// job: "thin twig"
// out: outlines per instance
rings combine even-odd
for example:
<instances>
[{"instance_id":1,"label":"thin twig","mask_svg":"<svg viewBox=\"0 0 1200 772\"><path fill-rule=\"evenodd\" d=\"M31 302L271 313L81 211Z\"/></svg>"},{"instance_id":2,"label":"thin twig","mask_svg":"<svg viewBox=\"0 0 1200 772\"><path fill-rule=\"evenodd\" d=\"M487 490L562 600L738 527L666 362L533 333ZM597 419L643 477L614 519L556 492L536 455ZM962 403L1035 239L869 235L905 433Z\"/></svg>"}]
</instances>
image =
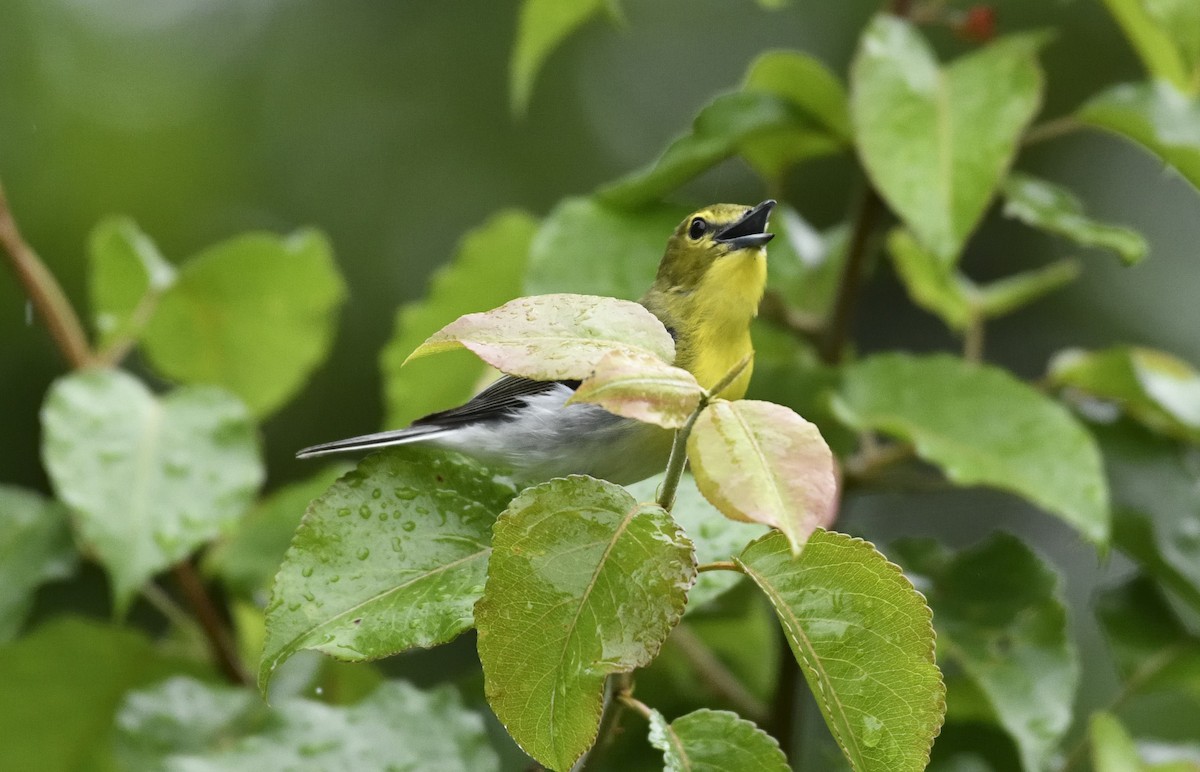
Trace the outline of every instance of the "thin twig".
<instances>
[{"instance_id":1,"label":"thin twig","mask_svg":"<svg viewBox=\"0 0 1200 772\"><path fill-rule=\"evenodd\" d=\"M1071 115L1067 115L1032 126L1021 138L1021 146L1029 146L1060 137L1084 129L1086 125Z\"/></svg>"},{"instance_id":2,"label":"thin twig","mask_svg":"<svg viewBox=\"0 0 1200 772\"><path fill-rule=\"evenodd\" d=\"M148 582L139 590L142 597L174 626L201 642L205 642L206 636L194 618L188 615L163 589L153 582Z\"/></svg>"},{"instance_id":3,"label":"thin twig","mask_svg":"<svg viewBox=\"0 0 1200 772\"><path fill-rule=\"evenodd\" d=\"M625 706L635 711L649 722L652 715L652 710L646 705L628 693L620 693L618 698Z\"/></svg>"},{"instance_id":4,"label":"thin twig","mask_svg":"<svg viewBox=\"0 0 1200 772\"><path fill-rule=\"evenodd\" d=\"M700 564L697 568L698 573L702 573L712 571L733 571L742 572L741 566L732 561L716 561L708 563Z\"/></svg>"},{"instance_id":5,"label":"thin twig","mask_svg":"<svg viewBox=\"0 0 1200 772\"><path fill-rule=\"evenodd\" d=\"M204 585L194 564L189 560L185 560L173 567L172 572L192 611L205 633L212 656L224 676L232 682L248 686L252 681L241 660L215 603Z\"/></svg>"},{"instance_id":6,"label":"thin twig","mask_svg":"<svg viewBox=\"0 0 1200 772\"><path fill-rule=\"evenodd\" d=\"M92 353L81 323L70 302L56 279L22 236L10 208L2 185L0 185L0 245L8 255L18 280L46 326L57 347L72 368L78 369L91 365Z\"/></svg>"},{"instance_id":7,"label":"thin twig","mask_svg":"<svg viewBox=\"0 0 1200 772\"><path fill-rule=\"evenodd\" d=\"M861 195L833 309L826 332L819 349L822 360L828 364L837 364L841 359L852 330L855 309L865 271L867 259L877 221L884 208L884 204L878 193L868 184Z\"/></svg>"},{"instance_id":8,"label":"thin twig","mask_svg":"<svg viewBox=\"0 0 1200 772\"><path fill-rule=\"evenodd\" d=\"M974 363L982 363L984 354L985 332L985 320L982 313L976 312L970 320L964 332L963 349L963 358L967 361Z\"/></svg>"},{"instance_id":9,"label":"thin twig","mask_svg":"<svg viewBox=\"0 0 1200 772\"><path fill-rule=\"evenodd\" d=\"M702 681L715 695L724 699L734 706L740 715L757 723L761 723L769 716L769 706L749 691L740 680L715 655L705 642L685 624L680 624L673 632L670 639L700 676Z\"/></svg>"}]
</instances>

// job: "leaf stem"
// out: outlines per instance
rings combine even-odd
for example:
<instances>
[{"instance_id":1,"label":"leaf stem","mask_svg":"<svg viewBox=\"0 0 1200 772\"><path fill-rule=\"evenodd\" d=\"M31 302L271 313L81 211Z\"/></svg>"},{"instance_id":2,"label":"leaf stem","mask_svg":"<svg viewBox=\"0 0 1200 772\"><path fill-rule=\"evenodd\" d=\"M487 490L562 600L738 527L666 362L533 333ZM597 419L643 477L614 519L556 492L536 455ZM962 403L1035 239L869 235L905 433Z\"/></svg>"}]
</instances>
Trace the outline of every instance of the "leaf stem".
<instances>
[{"instance_id":1,"label":"leaf stem","mask_svg":"<svg viewBox=\"0 0 1200 772\"><path fill-rule=\"evenodd\" d=\"M978 364L983 361L985 336L985 320L983 314L977 311L972 316L964 332L963 347L963 357L966 361Z\"/></svg>"},{"instance_id":2,"label":"leaf stem","mask_svg":"<svg viewBox=\"0 0 1200 772\"><path fill-rule=\"evenodd\" d=\"M206 636L211 653L222 674L230 681L242 685L250 685L251 678L243 665L223 620L214 601L203 583L195 566L189 558L173 567L172 572L182 592Z\"/></svg>"},{"instance_id":3,"label":"leaf stem","mask_svg":"<svg viewBox=\"0 0 1200 772\"><path fill-rule=\"evenodd\" d=\"M651 709L644 703L632 696L632 694L626 692L618 694L618 699L627 707L636 712L648 721L650 720L652 713Z\"/></svg>"},{"instance_id":4,"label":"leaf stem","mask_svg":"<svg viewBox=\"0 0 1200 772\"><path fill-rule=\"evenodd\" d=\"M1083 129L1087 126L1072 115L1066 115L1033 126L1026 131L1021 141L1022 146L1029 146L1060 137Z\"/></svg>"},{"instance_id":5,"label":"leaf stem","mask_svg":"<svg viewBox=\"0 0 1200 772\"><path fill-rule=\"evenodd\" d=\"M708 563L700 564L696 569L700 573L711 571L733 571L742 572L741 566L733 561L716 561Z\"/></svg>"},{"instance_id":6,"label":"leaf stem","mask_svg":"<svg viewBox=\"0 0 1200 772\"><path fill-rule=\"evenodd\" d=\"M833 311L828 322L826 332L818 350L823 361L828 364L837 364L842 358L845 346L851 334L857 300L865 274L866 265L877 222L885 207L882 198L868 182L859 200Z\"/></svg>"},{"instance_id":7,"label":"leaf stem","mask_svg":"<svg viewBox=\"0 0 1200 772\"><path fill-rule=\"evenodd\" d=\"M691 431L700 414L717 395L731 384L744 370L754 357L751 352L745 356L710 389L702 395L695 409L681 428L676 431L663 481L657 499L657 504L669 513L672 509L677 491L687 460L686 444Z\"/></svg>"},{"instance_id":8,"label":"leaf stem","mask_svg":"<svg viewBox=\"0 0 1200 772\"><path fill-rule=\"evenodd\" d=\"M670 639L700 676L701 681L716 695L732 704L740 715L757 723L762 723L769 715L769 706L749 691L737 676L732 673L724 663L719 660L708 645L685 624L679 624L674 631Z\"/></svg>"},{"instance_id":9,"label":"leaf stem","mask_svg":"<svg viewBox=\"0 0 1200 772\"><path fill-rule=\"evenodd\" d=\"M7 254L17 278L39 315L46 324L51 336L60 352L74 370L92 365L92 353L82 325L60 284L20 233L2 185L0 185L0 245Z\"/></svg>"}]
</instances>

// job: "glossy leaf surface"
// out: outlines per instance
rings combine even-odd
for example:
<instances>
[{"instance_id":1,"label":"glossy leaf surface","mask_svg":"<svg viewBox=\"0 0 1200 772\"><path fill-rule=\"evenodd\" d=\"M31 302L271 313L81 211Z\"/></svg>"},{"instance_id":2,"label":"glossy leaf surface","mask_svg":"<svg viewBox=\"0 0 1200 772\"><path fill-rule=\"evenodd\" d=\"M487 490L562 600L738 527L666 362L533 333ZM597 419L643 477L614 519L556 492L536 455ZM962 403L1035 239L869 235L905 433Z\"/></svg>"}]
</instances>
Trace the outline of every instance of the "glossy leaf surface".
<instances>
[{"instance_id":1,"label":"glossy leaf surface","mask_svg":"<svg viewBox=\"0 0 1200 772\"><path fill-rule=\"evenodd\" d=\"M230 527L247 511L264 476L256 431L244 405L223 390L211 387L183 387L159 400L138 380L121 371L90 370L60 378L51 388L42 409L43 441L42 456L57 496L72 509L82 545L93 552L112 577L112 595L120 613L145 581L183 558Z\"/></svg>"},{"instance_id":2,"label":"glossy leaf surface","mask_svg":"<svg viewBox=\"0 0 1200 772\"><path fill-rule=\"evenodd\" d=\"M264 690L273 670L298 651L309 648L349 661L376 659L414 647L428 647L447 642L472 625L474 605L483 588L493 520L515 494L512 484L470 459L446 451L408 447L372 454L312 503L294 537L276 577L266 614L267 634L258 682Z\"/></svg>"},{"instance_id":3,"label":"glossy leaf surface","mask_svg":"<svg viewBox=\"0 0 1200 772\"><path fill-rule=\"evenodd\" d=\"M699 490L729 519L768 525L784 533L796 553L815 528L829 526L836 516L838 489L832 454L817 428L788 408L771 403L751 400L726 401L718 399L702 412L687 441L688 456Z\"/></svg>"},{"instance_id":4,"label":"glossy leaf surface","mask_svg":"<svg viewBox=\"0 0 1200 772\"><path fill-rule=\"evenodd\" d=\"M849 367L834 407L840 417L855 429L880 431L912 443L918 456L940 467L950 480L959 485L988 485L1020 495L1063 519L1096 544L1105 544L1109 535L1108 493L1098 449L1092 437L1066 409L997 367L974 365L948 355L921 356L886 354L867 358Z\"/></svg>"},{"instance_id":5,"label":"glossy leaf surface","mask_svg":"<svg viewBox=\"0 0 1200 772\"><path fill-rule=\"evenodd\" d=\"M680 428L696 409L704 392L690 372L670 365L657 358L614 351L604 356L597 364L595 369L568 400L568 404L581 402L599 405L611 413L668 428Z\"/></svg>"},{"instance_id":6,"label":"glossy leaf surface","mask_svg":"<svg viewBox=\"0 0 1200 772\"><path fill-rule=\"evenodd\" d=\"M593 371L600 359L611 351L622 351L634 356L651 356L670 364L674 358L674 342L660 321L642 306L633 302L597 296L555 294L519 298L487 312L469 314L448 325L428 339L409 356L409 360L441 351L466 348L497 369L510 374L538 380L583 379Z\"/></svg>"},{"instance_id":7,"label":"glossy leaf surface","mask_svg":"<svg viewBox=\"0 0 1200 772\"><path fill-rule=\"evenodd\" d=\"M876 16L865 32L851 71L851 104L859 151L867 171L878 190L919 240L945 263L953 263L984 212L1013 159L1021 133L1037 111L1041 101L1042 75L1035 56L1042 38L1031 36L1003 38L942 68L929 45L911 24L887 13Z\"/></svg>"},{"instance_id":8,"label":"glossy leaf surface","mask_svg":"<svg viewBox=\"0 0 1200 772\"><path fill-rule=\"evenodd\" d=\"M380 354L387 427L401 427L429 414L461 404L474 395L489 367L467 352L450 353L435 360L406 362L409 354L430 336L462 315L512 300L522 294L522 277L527 264L530 246L537 223L524 212L509 210L494 215L463 238L452 261L435 272L424 297L400 307L396 314L393 334Z\"/></svg>"},{"instance_id":9,"label":"glossy leaf surface","mask_svg":"<svg viewBox=\"0 0 1200 772\"><path fill-rule=\"evenodd\" d=\"M656 505L640 504L621 487L588 477L560 478L523 491L496 522L485 593L475 609L479 651L489 705L519 745L539 762L554 770L568 770L595 741L601 717L606 676L649 664L680 617L696 573L691 543L666 513Z\"/></svg>"},{"instance_id":10,"label":"glossy leaf surface","mask_svg":"<svg viewBox=\"0 0 1200 772\"><path fill-rule=\"evenodd\" d=\"M271 414L295 394L328 353L336 331L337 313L347 293L326 238L316 231L300 231L284 238L271 234L249 234L215 245L186 261L175 284L163 294L141 342L151 364L166 377L186 383L219 385L239 396L257 416Z\"/></svg>"},{"instance_id":11,"label":"glossy leaf surface","mask_svg":"<svg viewBox=\"0 0 1200 772\"><path fill-rule=\"evenodd\" d=\"M650 743L663 752L665 772L724 772L728 770L743 772L787 772L791 769L777 741L752 723L731 712L703 709L682 716L669 723L658 711L652 711L650 719Z\"/></svg>"},{"instance_id":12,"label":"glossy leaf surface","mask_svg":"<svg viewBox=\"0 0 1200 772\"><path fill-rule=\"evenodd\" d=\"M770 599L825 721L855 772L903 772L925 769L933 740L940 730L945 710L945 690L934 657L934 635L929 607L907 578L869 543L834 532L816 531L796 557L782 534L771 534L750 545L738 559L746 572Z\"/></svg>"}]
</instances>

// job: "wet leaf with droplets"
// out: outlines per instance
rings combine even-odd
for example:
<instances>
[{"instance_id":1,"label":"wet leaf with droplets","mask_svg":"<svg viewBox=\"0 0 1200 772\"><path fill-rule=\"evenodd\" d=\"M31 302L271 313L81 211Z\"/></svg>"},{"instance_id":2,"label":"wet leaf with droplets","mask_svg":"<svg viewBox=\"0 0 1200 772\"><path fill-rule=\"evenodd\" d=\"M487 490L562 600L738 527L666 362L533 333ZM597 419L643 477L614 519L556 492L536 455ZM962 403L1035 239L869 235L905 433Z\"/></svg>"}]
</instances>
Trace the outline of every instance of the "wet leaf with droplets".
<instances>
[{"instance_id":1,"label":"wet leaf with droplets","mask_svg":"<svg viewBox=\"0 0 1200 772\"><path fill-rule=\"evenodd\" d=\"M594 742L601 718L605 679L609 675L648 665L680 618L696 573L691 543L666 512L654 504L640 504L621 487L592 478L577 476L553 480L522 492L496 522L492 555L484 594L476 608L479 654L483 665L486 695L493 711L524 750L549 769L568 770Z\"/></svg>"},{"instance_id":2,"label":"wet leaf with droplets","mask_svg":"<svg viewBox=\"0 0 1200 772\"><path fill-rule=\"evenodd\" d=\"M264 476L255 429L246 407L230 394L215 387L181 387L160 400L137 379L121 371L93 370L65 376L53 385L42 408L43 442L42 455L56 495L71 508L81 542L94 553L112 576L112 593L118 610L123 611L144 582L231 527L248 509Z\"/></svg>"},{"instance_id":3,"label":"wet leaf with droplets","mask_svg":"<svg viewBox=\"0 0 1200 772\"><path fill-rule=\"evenodd\" d=\"M774 532L750 545L737 560L770 599L796 658L831 731L855 772L906 772L926 769L933 740L940 730L945 712L945 689L934 659L934 636L929 607L903 574L868 542L834 532L816 530L797 557L792 555L786 537Z\"/></svg>"},{"instance_id":4,"label":"wet leaf with droplets","mask_svg":"<svg viewBox=\"0 0 1200 772\"><path fill-rule=\"evenodd\" d=\"M508 374L539 380L584 379L590 375L600 360L611 351L622 351L634 356L651 356L669 364L674 358L674 342L662 323L638 303L606 297L566 294L553 294L519 298L490 311L465 315L429 338L409 356L409 360L437 352L466 348L494 367Z\"/></svg>"},{"instance_id":5,"label":"wet leaf with droplets","mask_svg":"<svg viewBox=\"0 0 1200 772\"><path fill-rule=\"evenodd\" d=\"M300 650L313 649L350 662L375 659L416 647L428 647L447 642L473 625L472 609L484 585L492 522L517 492L505 478L466 457L446 451L405 446L369 456L310 505L279 570L266 613L267 634L258 680L263 689L276 667Z\"/></svg>"},{"instance_id":6,"label":"wet leaf with droplets","mask_svg":"<svg viewBox=\"0 0 1200 772\"><path fill-rule=\"evenodd\" d=\"M754 400L716 401L700 415L687 442L688 456L699 489L710 502L731 519L768 525L784 532L796 553L815 527L828 527L836 515L837 487L832 453L816 427L785 406Z\"/></svg>"},{"instance_id":7,"label":"wet leaf with droplets","mask_svg":"<svg viewBox=\"0 0 1200 772\"><path fill-rule=\"evenodd\" d=\"M670 428L681 428L698 405L704 391L690 372L670 365L655 357L638 355L623 351L613 351L603 357L597 364L595 369L573 394L567 403L586 402L596 404L617 415Z\"/></svg>"},{"instance_id":8,"label":"wet leaf with droplets","mask_svg":"<svg viewBox=\"0 0 1200 772\"><path fill-rule=\"evenodd\" d=\"M979 545L955 554L931 539L896 542L894 553L910 575L924 590L933 609L941 658L972 681L989 705L997 724L1014 739L1025 770L1047 769L1059 742L1071 723L1079 671L1078 655L1067 631L1066 610L1060 597L1058 576L1016 537L1001 532Z\"/></svg>"},{"instance_id":9,"label":"wet leaf with droplets","mask_svg":"<svg viewBox=\"0 0 1200 772\"><path fill-rule=\"evenodd\" d=\"M249 691L226 686L211 685L178 676L144 690L128 693L117 715L115 739L117 757L126 769L168 769L183 772L223 772L227 770L410 770L430 768L436 758L436 769L448 772L492 772L499 769L499 761L488 741L482 717L464 706L457 691L448 685L424 692L404 682L388 681L353 706L336 706L294 697L268 708Z\"/></svg>"},{"instance_id":10,"label":"wet leaf with droplets","mask_svg":"<svg viewBox=\"0 0 1200 772\"><path fill-rule=\"evenodd\" d=\"M716 772L723 770L737 770L741 772L789 772L790 767L777 741L752 723L728 711L701 709L680 717L669 723L658 711L651 711L650 724L650 743L663 752L665 772Z\"/></svg>"}]
</instances>

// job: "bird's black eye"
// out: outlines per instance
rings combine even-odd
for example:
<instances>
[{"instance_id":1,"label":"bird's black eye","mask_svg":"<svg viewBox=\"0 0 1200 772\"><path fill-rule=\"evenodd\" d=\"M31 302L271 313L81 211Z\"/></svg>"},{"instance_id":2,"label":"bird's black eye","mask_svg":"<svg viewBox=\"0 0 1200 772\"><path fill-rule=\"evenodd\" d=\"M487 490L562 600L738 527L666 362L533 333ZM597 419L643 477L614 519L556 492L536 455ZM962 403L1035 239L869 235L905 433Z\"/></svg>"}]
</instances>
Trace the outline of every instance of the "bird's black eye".
<instances>
[{"instance_id":1,"label":"bird's black eye","mask_svg":"<svg viewBox=\"0 0 1200 772\"><path fill-rule=\"evenodd\" d=\"M697 217L691 221L688 233L689 237L693 240L699 240L708 229L708 223L702 218Z\"/></svg>"}]
</instances>

